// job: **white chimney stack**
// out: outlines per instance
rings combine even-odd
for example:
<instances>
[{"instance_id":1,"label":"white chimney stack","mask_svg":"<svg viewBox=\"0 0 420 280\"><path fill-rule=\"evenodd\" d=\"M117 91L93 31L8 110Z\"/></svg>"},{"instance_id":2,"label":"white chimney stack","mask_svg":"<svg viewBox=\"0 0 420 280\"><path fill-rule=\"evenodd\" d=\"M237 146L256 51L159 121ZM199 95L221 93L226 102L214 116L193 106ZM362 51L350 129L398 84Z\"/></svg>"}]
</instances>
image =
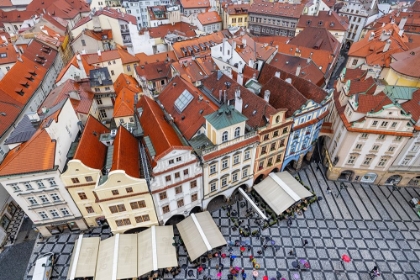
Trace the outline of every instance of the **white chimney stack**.
<instances>
[{"instance_id":1,"label":"white chimney stack","mask_svg":"<svg viewBox=\"0 0 420 280\"><path fill-rule=\"evenodd\" d=\"M399 29L402 30L403 30L405 25L407 21L407 17L403 17L403 19L402 17L398 26Z\"/></svg>"},{"instance_id":2,"label":"white chimney stack","mask_svg":"<svg viewBox=\"0 0 420 280\"><path fill-rule=\"evenodd\" d=\"M265 90L264 93L264 100L268 103L269 103L270 93L270 91L269 90Z\"/></svg>"},{"instance_id":3,"label":"white chimney stack","mask_svg":"<svg viewBox=\"0 0 420 280\"><path fill-rule=\"evenodd\" d=\"M101 50L99 48L97 52L98 56L101 56Z\"/></svg>"},{"instance_id":4,"label":"white chimney stack","mask_svg":"<svg viewBox=\"0 0 420 280\"><path fill-rule=\"evenodd\" d=\"M243 84L243 74L242 73L238 73L237 76L237 83L242 86Z\"/></svg>"},{"instance_id":5,"label":"white chimney stack","mask_svg":"<svg viewBox=\"0 0 420 280\"><path fill-rule=\"evenodd\" d=\"M275 72L275 76L276 78L280 78L280 74L282 73L279 72Z\"/></svg>"},{"instance_id":6,"label":"white chimney stack","mask_svg":"<svg viewBox=\"0 0 420 280\"><path fill-rule=\"evenodd\" d=\"M235 92L235 108L238 112L242 113L243 101L241 97L240 89L238 87Z\"/></svg>"},{"instance_id":7,"label":"white chimney stack","mask_svg":"<svg viewBox=\"0 0 420 280\"><path fill-rule=\"evenodd\" d=\"M242 38L242 43L244 48L245 48L247 43L245 38Z\"/></svg>"},{"instance_id":8,"label":"white chimney stack","mask_svg":"<svg viewBox=\"0 0 420 280\"><path fill-rule=\"evenodd\" d=\"M389 38L386 42L385 46L384 47L383 52L384 52L388 51L390 47L391 41Z\"/></svg>"},{"instance_id":9,"label":"white chimney stack","mask_svg":"<svg viewBox=\"0 0 420 280\"><path fill-rule=\"evenodd\" d=\"M301 71L301 65L299 64L296 69L296 71L295 75L298 76L299 76L299 75Z\"/></svg>"},{"instance_id":10,"label":"white chimney stack","mask_svg":"<svg viewBox=\"0 0 420 280\"><path fill-rule=\"evenodd\" d=\"M369 41L373 40L374 39L375 33L373 32L371 32L369 37Z\"/></svg>"}]
</instances>

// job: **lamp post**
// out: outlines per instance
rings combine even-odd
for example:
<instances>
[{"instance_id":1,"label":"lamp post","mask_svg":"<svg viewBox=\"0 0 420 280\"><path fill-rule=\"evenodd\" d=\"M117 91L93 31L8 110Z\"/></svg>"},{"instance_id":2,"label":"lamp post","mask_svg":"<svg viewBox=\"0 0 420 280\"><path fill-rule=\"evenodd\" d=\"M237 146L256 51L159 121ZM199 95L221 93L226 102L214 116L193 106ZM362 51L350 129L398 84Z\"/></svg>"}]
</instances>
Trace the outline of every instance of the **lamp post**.
<instances>
[{"instance_id":1,"label":"lamp post","mask_svg":"<svg viewBox=\"0 0 420 280\"><path fill-rule=\"evenodd\" d=\"M393 192L397 190L398 190L398 188L395 183L392 184L392 188L390 192L390 193L386 199L389 199Z\"/></svg>"},{"instance_id":2,"label":"lamp post","mask_svg":"<svg viewBox=\"0 0 420 280\"><path fill-rule=\"evenodd\" d=\"M336 197L337 199L340 194L341 196L341 192L343 189L347 189L347 187L342 181L340 184L340 188L338 193L337 193Z\"/></svg>"}]
</instances>

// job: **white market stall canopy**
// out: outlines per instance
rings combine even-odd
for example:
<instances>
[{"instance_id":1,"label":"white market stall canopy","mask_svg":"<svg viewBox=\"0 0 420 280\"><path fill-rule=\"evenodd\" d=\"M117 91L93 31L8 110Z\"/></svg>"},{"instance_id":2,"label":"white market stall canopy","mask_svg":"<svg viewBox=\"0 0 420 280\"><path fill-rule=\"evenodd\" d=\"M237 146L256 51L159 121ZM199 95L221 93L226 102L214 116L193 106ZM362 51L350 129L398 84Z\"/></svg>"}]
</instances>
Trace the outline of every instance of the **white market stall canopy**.
<instances>
[{"instance_id":1,"label":"white market stall canopy","mask_svg":"<svg viewBox=\"0 0 420 280\"><path fill-rule=\"evenodd\" d=\"M178 266L176 252L176 248L172 245L174 235L172 226L154 226L146 230L137 234L118 234L110 238L100 241L100 237L90 238L84 238L81 234L76 242L71 261L68 279L72 280L78 277L94 277L94 279L106 280L129 279L138 277L159 269Z\"/></svg>"},{"instance_id":2,"label":"white market stall canopy","mask_svg":"<svg viewBox=\"0 0 420 280\"><path fill-rule=\"evenodd\" d=\"M207 211L201 213L193 214L176 225L180 233L180 235L185 245L189 255L191 261L195 260L202 255L213 249L221 246L226 245L226 241L214 221L209 212Z\"/></svg>"},{"instance_id":3,"label":"white market stall canopy","mask_svg":"<svg viewBox=\"0 0 420 280\"><path fill-rule=\"evenodd\" d=\"M261 182L253 187L254 189L277 215L281 214L291 206L297 202L303 199L313 196L313 194L309 191L288 172L280 172L276 173L271 173Z\"/></svg>"}]
</instances>

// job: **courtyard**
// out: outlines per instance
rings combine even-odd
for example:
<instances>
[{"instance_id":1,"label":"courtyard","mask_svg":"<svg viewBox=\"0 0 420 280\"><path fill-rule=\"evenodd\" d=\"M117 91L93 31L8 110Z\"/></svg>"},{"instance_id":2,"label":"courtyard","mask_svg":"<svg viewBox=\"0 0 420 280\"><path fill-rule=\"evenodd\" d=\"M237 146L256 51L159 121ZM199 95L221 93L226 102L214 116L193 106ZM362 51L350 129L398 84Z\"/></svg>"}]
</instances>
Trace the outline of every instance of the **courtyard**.
<instances>
[{"instance_id":1,"label":"courtyard","mask_svg":"<svg viewBox=\"0 0 420 280\"><path fill-rule=\"evenodd\" d=\"M240 246L223 247L222 253L234 256L233 266L246 269L247 279L252 279L253 266L248 257L252 255L260 266L257 279L263 279L264 275L274 279L279 271L286 280L293 279L370 279L369 272L376 265L381 273L380 279L408 279L419 280L420 266L420 219L407 202L413 197L420 197L420 189L404 188L392 192L392 187L363 184L355 184L345 183L348 188L340 189L340 182L327 181L324 175L321 171L322 167L313 163L296 174L306 186L310 187L321 200L312 204L300 215L296 214L289 227L286 219L273 226L261 231L261 237L241 237L238 230L234 226L225 209L220 209L211 213L215 222L219 227L228 244L236 241L248 247L241 257ZM46 252L54 252L57 258L52 279L66 279L75 240L79 235L75 233L58 235L42 240L37 240L27 268L27 279L32 279L33 266L37 257ZM205 259L206 268L199 276L196 268L189 262L183 246L177 247L181 272L174 279L200 279L207 278L216 279L219 263L223 263L222 279L228 279L230 261L229 257ZM233 204L231 211L236 211L238 216L243 222L241 226L249 226L252 232L259 228L254 219L245 217L247 209L251 208L247 201L243 200ZM111 236L109 229L96 228L84 236L99 236L103 239ZM292 262L308 261L311 267L300 269L292 266ZM343 254L350 256L351 262L340 262ZM173 279L168 273L163 279ZM304 247L303 240L307 240L308 244ZM295 255L288 255L292 249Z\"/></svg>"}]
</instances>

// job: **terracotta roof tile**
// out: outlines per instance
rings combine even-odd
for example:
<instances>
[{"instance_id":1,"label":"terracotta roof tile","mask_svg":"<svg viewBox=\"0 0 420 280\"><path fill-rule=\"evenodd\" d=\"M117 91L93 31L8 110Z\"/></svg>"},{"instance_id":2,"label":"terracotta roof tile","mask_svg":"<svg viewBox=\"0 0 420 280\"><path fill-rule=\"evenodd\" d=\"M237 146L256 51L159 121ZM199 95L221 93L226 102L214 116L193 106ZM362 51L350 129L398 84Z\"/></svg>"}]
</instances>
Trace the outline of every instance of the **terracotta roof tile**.
<instances>
[{"instance_id":1,"label":"terracotta roof tile","mask_svg":"<svg viewBox=\"0 0 420 280\"><path fill-rule=\"evenodd\" d=\"M144 65L138 66L135 69L137 73L137 75L141 77L143 76L149 81L158 79L169 78L171 74L171 63L167 61L162 61L160 62L156 62Z\"/></svg>"},{"instance_id":2,"label":"terracotta roof tile","mask_svg":"<svg viewBox=\"0 0 420 280\"><path fill-rule=\"evenodd\" d=\"M123 88L127 88L128 89L134 93L141 93L142 91L141 85L140 87L137 82L133 77L123 73L121 73L117 78L113 85L114 85L114 91L118 94Z\"/></svg>"},{"instance_id":3,"label":"terracotta roof tile","mask_svg":"<svg viewBox=\"0 0 420 280\"><path fill-rule=\"evenodd\" d=\"M123 64L126 64L138 62L138 59L134 56L130 54L125 50L119 49L113 49L115 50L103 51L102 51L100 56L99 57L98 53L84 54L80 56L90 65L108 61L112 60L121 59Z\"/></svg>"},{"instance_id":4,"label":"terracotta roof tile","mask_svg":"<svg viewBox=\"0 0 420 280\"><path fill-rule=\"evenodd\" d=\"M185 81L178 76L175 76L172 80L159 95L158 98L166 110L173 118L175 123L185 137L189 140L194 136L201 127L205 125L205 121L204 116L214 112L219 108L204 95L199 93L197 88L193 87L193 85ZM181 113L175 108L174 103L184 90L187 90L193 97L193 99ZM200 100L199 95L202 99Z\"/></svg>"},{"instance_id":5,"label":"terracotta roof tile","mask_svg":"<svg viewBox=\"0 0 420 280\"><path fill-rule=\"evenodd\" d=\"M267 44L263 44L254 42L253 38L248 35L244 35L234 39L229 40L229 44L230 42L231 46L234 40L236 43L236 51L241 58L247 63L252 59L254 61L261 60L266 61L277 51L275 47ZM246 45L242 45L244 41Z\"/></svg>"},{"instance_id":6,"label":"terracotta roof tile","mask_svg":"<svg viewBox=\"0 0 420 280\"><path fill-rule=\"evenodd\" d=\"M37 67L42 67L48 70L54 62L58 52L52 48L36 40L32 40L30 44L27 47L23 55L24 56L35 62L39 66Z\"/></svg>"},{"instance_id":7,"label":"terracotta roof tile","mask_svg":"<svg viewBox=\"0 0 420 280\"><path fill-rule=\"evenodd\" d=\"M172 63L172 67L178 74L180 76L185 80L191 83L194 83L198 81L202 80L207 76L211 74L211 72L207 73L206 70L208 69L203 69L200 65L196 60L188 59L183 59L182 61L178 62L174 62Z\"/></svg>"},{"instance_id":8,"label":"terracotta roof tile","mask_svg":"<svg viewBox=\"0 0 420 280\"><path fill-rule=\"evenodd\" d=\"M195 59L195 62L199 65L201 69L203 69L205 73L209 74L212 72L217 70L218 68L216 64L214 62L211 56L203 56L205 57L200 57Z\"/></svg>"},{"instance_id":9,"label":"terracotta roof tile","mask_svg":"<svg viewBox=\"0 0 420 280\"><path fill-rule=\"evenodd\" d=\"M160 107L155 101L148 97L142 96L138 105L139 108L142 108L142 114L140 118L140 122L144 131L144 135L149 137L155 150L156 154L153 159L154 165L161 157L165 155L170 151L174 149L185 149L192 150L192 148L188 146L184 146L172 126L168 122L165 118L163 111Z\"/></svg>"},{"instance_id":10,"label":"terracotta roof tile","mask_svg":"<svg viewBox=\"0 0 420 280\"><path fill-rule=\"evenodd\" d=\"M16 10L13 10L9 11L0 11L0 22L5 23L13 23L22 22L31 18L34 14L34 12L29 10L23 11Z\"/></svg>"},{"instance_id":11,"label":"terracotta roof tile","mask_svg":"<svg viewBox=\"0 0 420 280\"><path fill-rule=\"evenodd\" d=\"M68 20L74 18L81 13L90 11L90 7L85 1L81 0L59 0L51 1L37 0L33 0L26 8L27 12L28 11L43 13L44 10L51 15L59 17Z\"/></svg>"},{"instance_id":12,"label":"terracotta roof tile","mask_svg":"<svg viewBox=\"0 0 420 280\"><path fill-rule=\"evenodd\" d=\"M127 88L124 88L117 93L117 97L115 99L113 115L114 118L123 117L133 116L134 114L134 97L136 94Z\"/></svg>"},{"instance_id":13,"label":"terracotta roof tile","mask_svg":"<svg viewBox=\"0 0 420 280\"><path fill-rule=\"evenodd\" d=\"M9 151L0 166L0 176L45 171L53 169L55 164L55 155L56 141L53 141L45 129L39 129L32 137L30 140L20 145Z\"/></svg>"},{"instance_id":14,"label":"terracotta roof tile","mask_svg":"<svg viewBox=\"0 0 420 280\"><path fill-rule=\"evenodd\" d=\"M338 41L326 28L312 27L307 27L302 30L299 34L294 37L290 39L289 43L295 45L309 48L319 50L324 50L336 55L339 53L341 45Z\"/></svg>"},{"instance_id":15,"label":"terracotta roof tile","mask_svg":"<svg viewBox=\"0 0 420 280\"><path fill-rule=\"evenodd\" d=\"M318 15L316 16L305 15L301 15L297 24L297 28L318 27L323 27L329 30L336 30L346 32L349 26L347 17L342 17L338 15L335 11L319 11Z\"/></svg>"},{"instance_id":16,"label":"terracotta roof tile","mask_svg":"<svg viewBox=\"0 0 420 280\"><path fill-rule=\"evenodd\" d=\"M377 112L381 110L382 110L383 106L385 106L393 103L392 101L385 93L381 92L381 93L375 95L369 94L359 94L358 97L358 106L356 110L356 111L360 113Z\"/></svg>"},{"instance_id":17,"label":"terracotta roof tile","mask_svg":"<svg viewBox=\"0 0 420 280\"><path fill-rule=\"evenodd\" d=\"M203 8L210 7L210 2L206 0L180 0L180 2L182 6L184 9L199 8Z\"/></svg>"},{"instance_id":18,"label":"terracotta roof tile","mask_svg":"<svg viewBox=\"0 0 420 280\"><path fill-rule=\"evenodd\" d=\"M197 16L197 18L203 26L205 25L212 24L220 22L221 24L222 20L219 14L215 11L208 11L210 12L199 13Z\"/></svg>"},{"instance_id":19,"label":"terracotta roof tile","mask_svg":"<svg viewBox=\"0 0 420 280\"><path fill-rule=\"evenodd\" d=\"M6 7L11 7L13 6L13 2L12 4L11 0L1 0L0 2L0 6L1 8Z\"/></svg>"},{"instance_id":20,"label":"terracotta roof tile","mask_svg":"<svg viewBox=\"0 0 420 280\"><path fill-rule=\"evenodd\" d=\"M79 141L79 143L75 153L74 158L80 160L82 163L91 168L102 170L105 164L105 160L107 151L107 147L99 140L101 134L110 132L110 130L99 121L90 115L88 118Z\"/></svg>"},{"instance_id":21,"label":"terracotta roof tile","mask_svg":"<svg viewBox=\"0 0 420 280\"><path fill-rule=\"evenodd\" d=\"M102 29L101 31L97 32L89 29L85 29L79 36L80 36L83 34L92 38L98 41L108 40L113 39L112 30L110 29ZM107 37L104 37L105 36Z\"/></svg>"},{"instance_id":22,"label":"terracotta roof tile","mask_svg":"<svg viewBox=\"0 0 420 280\"><path fill-rule=\"evenodd\" d=\"M401 104L401 106L407 113L411 113L412 117L413 120L417 123L419 122L420 118L420 90L416 90L418 91L413 92L412 99L408 101Z\"/></svg>"},{"instance_id":23,"label":"terracotta roof tile","mask_svg":"<svg viewBox=\"0 0 420 280\"><path fill-rule=\"evenodd\" d=\"M285 17L294 18L298 19L303 13L304 7L305 9L305 4L295 4L279 2L266 2L262 0L255 0L249 9L249 13L254 13L272 15Z\"/></svg>"},{"instance_id":24,"label":"terracotta roof tile","mask_svg":"<svg viewBox=\"0 0 420 280\"><path fill-rule=\"evenodd\" d=\"M221 43L224 37L223 33L219 31L219 32L214 33L196 38L173 43L173 49L178 60L184 57L188 57L193 55L197 57L197 56L201 57L205 55L210 55L210 47L215 45ZM197 51L194 51L194 46L198 47Z\"/></svg>"},{"instance_id":25,"label":"terracotta roof tile","mask_svg":"<svg viewBox=\"0 0 420 280\"><path fill-rule=\"evenodd\" d=\"M223 10L226 11L224 12L230 15L247 15L250 8L250 4L248 3L244 3L240 4L236 3L230 3L226 6L223 6Z\"/></svg>"},{"instance_id":26,"label":"terracotta roof tile","mask_svg":"<svg viewBox=\"0 0 420 280\"><path fill-rule=\"evenodd\" d=\"M5 93L0 89L0 137L2 137L9 127L11 127L14 123L15 122L24 106L24 104L21 104Z\"/></svg>"},{"instance_id":27,"label":"terracotta roof tile","mask_svg":"<svg viewBox=\"0 0 420 280\"><path fill-rule=\"evenodd\" d=\"M377 87L375 80L371 77L367 78L369 79L359 79L351 80L349 89L348 94L348 95L352 95L360 93L373 93Z\"/></svg>"},{"instance_id":28,"label":"terracotta roof tile","mask_svg":"<svg viewBox=\"0 0 420 280\"><path fill-rule=\"evenodd\" d=\"M257 97L254 93L239 84L225 75L221 75L218 80L218 74L216 71L211 75L202 81L202 85L206 88L205 93L210 93L211 97L215 103L219 101L220 96L219 95L220 90L225 91L226 89L227 99L232 105L235 101L235 91L239 88L242 101L242 114L248 118L247 124L252 127L260 127L265 126L269 117L278 111L262 98ZM226 82L230 83L229 89L226 88Z\"/></svg>"},{"instance_id":29,"label":"terracotta roof tile","mask_svg":"<svg viewBox=\"0 0 420 280\"><path fill-rule=\"evenodd\" d=\"M63 100L69 97L72 105L76 113L87 115L91 108L93 102L94 94L91 90L88 80L77 82L70 79L65 82L59 86L53 89L48 95L44 101L39 107L38 113L41 113L42 108L52 108ZM70 92L74 92L81 99L73 98L71 97Z\"/></svg>"},{"instance_id":30,"label":"terracotta roof tile","mask_svg":"<svg viewBox=\"0 0 420 280\"><path fill-rule=\"evenodd\" d=\"M420 47L416 47L418 48L408 50L408 51L392 54L393 61L390 65L392 69L400 73L411 77L420 78Z\"/></svg>"},{"instance_id":31,"label":"terracotta roof tile","mask_svg":"<svg viewBox=\"0 0 420 280\"><path fill-rule=\"evenodd\" d=\"M125 128L123 126L119 126L116 136L114 140L114 149L112 166L110 171L119 170L123 170L126 174L135 178L140 178L139 149L138 142L136 138Z\"/></svg>"},{"instance_id":32,"label":"terracotta roof tile","mask_svg":"<svg viewBox=\"0 0 420 280\"><path fill-rule=\"evenodd\" d=\"M359 79L363 79L361 78L365 77L368 71L366 70L362 70L361 67L359 67L357 68L352 69L348 68L344 68L345 73L344 80L345 81Z\"/></svg>"},{"instance_id":33,"label":"terracotta roof tile","mask_svg":"<svg viewBox=\"0 0 420 280\"><path fill-rule=\"evenodd\" d=\"M156 54L150 55L148 55L144 53L139 53L135 54L136 57L139 61L139 65L143 65L155 62L159 62L169 60L175 61L177 60L175 55L173 51L167 51L169 52L164 52Z\"/></svg>"},{"instance_id":34,"label":"terracotta roof tile","mask_svg":"<svg viewBox=\"0 0 420 280\"><path fill-rule=\"evenodd\" d=\"M291 74L296 74L297 70L300 66L299 77L303 78L321 87L325 81L324 74L313 61L312 59L306 59L301 57L288 55L280 53L277 53L269 64L279 69L281 69Z\"/></svg>"},{"instance_id":35,"label":"terracotta roof tile","mask_svg":"<svg viewBox=\"0 0 420 280\"><path fill-rule=\"evenodd\" d=\"M16 63L5 76L0 82L0 88L7 94L15 100L16 100L17 104L26 104L38 88L40 85L46 73L46 69L40 66L38 63L34 62L27 58L22 56L22 61L17 61Z\"/></svg>"},{"instance_id":36,"label":"terracotta roof tile","mask_svg":"<svg viewBox=\"0 0 420 280\"><path fill-rule=\"evenodd\" d=\"M15 48L11 45L8 45L0 47L0 65L12 63L16 62L18 54Z\"/></svg>"},{"instance_id":37,"label":"terracotta roof tile","mask_svg":"<svg viewBox=\"0 0 420 280\"><path fill-rule=\"evenodd\" d=\"M124 21L136 25L137 23L136 17L130 14L119 12L117 10L109 8L105 8L101 10L98 10L92 15L87 16L78 21L74 27L73 26L73 30L83 25L92 20L93 17L97 16L101 16L101 15L117 19L120 21Z\"/></svg>"},{"instance_id":38,"label":"terracotta roof tile","mask_svg":"<svg viewBox=\"0 0 420 280\"><path fill-rule=\"evenodd\" d=\"M184 22L177 22L173 24L166 24L160 25L156 27L151 27L147 29L151 38L164 38L167 34L171 33L176 34L180 36L187 37L194 37L196 36L196 32L194 31L198 28L196 27ZM144 33L145 30L140 31Z\"/></svg>"}]
</instances>

